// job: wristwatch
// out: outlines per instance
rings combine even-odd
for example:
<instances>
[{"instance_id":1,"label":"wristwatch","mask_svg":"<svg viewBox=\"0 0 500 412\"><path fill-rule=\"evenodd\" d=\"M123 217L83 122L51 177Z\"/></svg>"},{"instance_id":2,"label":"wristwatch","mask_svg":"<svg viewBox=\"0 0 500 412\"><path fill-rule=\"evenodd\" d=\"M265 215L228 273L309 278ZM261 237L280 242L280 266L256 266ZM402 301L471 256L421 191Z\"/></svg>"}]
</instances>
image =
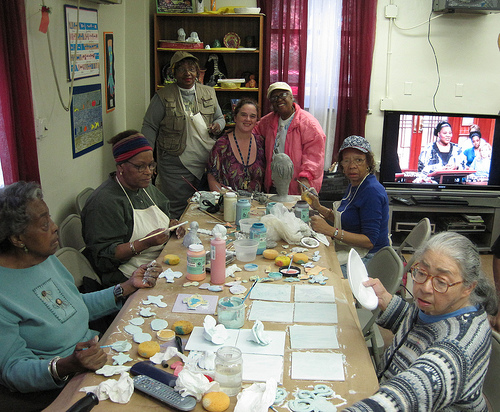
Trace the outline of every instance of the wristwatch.
<instances>
[{"instance_id":1,"label":"wristwatch","mask_svg":"<svg viewBox=\"0 0 500 412\"><path fill-rule=\"evenodd\" d=\"M113 291L115 299L118 300L122 299L124 298L123 294L124 294L123 286L122 288L121 284L118 284L114 286L114 290Z\"/></svg>"}]
</instances>

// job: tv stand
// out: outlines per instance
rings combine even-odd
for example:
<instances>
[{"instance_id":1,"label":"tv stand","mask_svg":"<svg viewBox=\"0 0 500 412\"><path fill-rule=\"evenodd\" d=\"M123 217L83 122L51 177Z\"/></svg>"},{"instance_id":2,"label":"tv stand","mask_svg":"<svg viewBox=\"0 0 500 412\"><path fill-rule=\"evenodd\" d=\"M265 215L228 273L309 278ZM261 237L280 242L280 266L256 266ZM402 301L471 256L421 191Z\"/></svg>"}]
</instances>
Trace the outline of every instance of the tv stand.
<instances>
[{"instance_id":1,"label":"tv stand","mask_svg":"<svg viewBox=\"0 0 500 412\"><path fill-rule=\"evenodd\" d=\"M433 233L448 230L455 231L464 235L476 244L480 252L489 253L494 242L500 234L500 199L497 194L489 194L489 196L481 197L473 195L449 193L419 193L415 191L403 194L402 191L388 188L387 192L389 199L389 227L392 238L393 246L397 246L401 243L411 230L422 218L427 217L431 222ZM407 205L401 202L391 201L391 196L396 196L414 200L415 204ZM467 222L463 215L472 216L481 216L483 222Z\"/></svg>"}]
</instances>

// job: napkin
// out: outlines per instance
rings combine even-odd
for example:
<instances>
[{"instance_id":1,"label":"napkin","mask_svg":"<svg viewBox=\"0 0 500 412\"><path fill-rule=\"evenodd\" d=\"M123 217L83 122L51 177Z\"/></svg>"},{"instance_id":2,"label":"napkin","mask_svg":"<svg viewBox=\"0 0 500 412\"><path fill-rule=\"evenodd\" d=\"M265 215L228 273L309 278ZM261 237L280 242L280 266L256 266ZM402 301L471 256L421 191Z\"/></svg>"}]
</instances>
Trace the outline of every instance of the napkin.
<instances>
[{"instance_id":1,"label":"napkin","mask_svg":"<svg viewBox=\"0 0 500 412\"><path fill-rule=\"evenodd\" d=\"M96 386L83 387L79 390L82 392L91 392L95 393L100 402L109 398L113 402L124 404L128 403L134 391L134 385L132 380L127 372L122 372L118 382L114 379L109 379Z\"/></svg>"}]
</instances>

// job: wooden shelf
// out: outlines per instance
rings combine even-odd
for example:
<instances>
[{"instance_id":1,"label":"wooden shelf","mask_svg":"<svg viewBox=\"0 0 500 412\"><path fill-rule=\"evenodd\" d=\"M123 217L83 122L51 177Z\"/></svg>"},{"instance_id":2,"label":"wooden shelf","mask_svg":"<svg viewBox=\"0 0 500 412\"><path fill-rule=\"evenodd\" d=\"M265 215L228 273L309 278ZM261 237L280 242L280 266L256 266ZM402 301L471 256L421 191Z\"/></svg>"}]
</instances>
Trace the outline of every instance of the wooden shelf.
<instances>
[{"instance_id":1,"label":"wooden shelf","mask_svg":"<svg viewBox=\"0 0 500 412\"><path fill-rule=\"evenodd\" d=\"M154 62L154 81L151 93L154 94L159 88L163 87L164 79L162 73L164 67L169 65L172 55L178 51L185 51L199 57L200 68L204 69L209 54L219 54L223 56L228 78L244 78L247 73L254 74L257 82L257 87L253 88L240 87L236 88L227 88L215 87L219 104L223 110L231 106L231 99L238 99L244 97L250 97L256 100L261 108L263 93L262 88L263 46L264 14L218 14L166 13L155 13L154 18L154 42L153 46ZM187 35L197 31L200 41L207 45L211 45L215 40L219 40L222 45L224 36L229 33L237 33L241 40L241 45L243 48L247 37L252 37L256 49L254 50L221 47L208 49L164 48L158 47L160 40L173 40L178 38L177 31L182 27Z\"/></svg>"}]
</instances>

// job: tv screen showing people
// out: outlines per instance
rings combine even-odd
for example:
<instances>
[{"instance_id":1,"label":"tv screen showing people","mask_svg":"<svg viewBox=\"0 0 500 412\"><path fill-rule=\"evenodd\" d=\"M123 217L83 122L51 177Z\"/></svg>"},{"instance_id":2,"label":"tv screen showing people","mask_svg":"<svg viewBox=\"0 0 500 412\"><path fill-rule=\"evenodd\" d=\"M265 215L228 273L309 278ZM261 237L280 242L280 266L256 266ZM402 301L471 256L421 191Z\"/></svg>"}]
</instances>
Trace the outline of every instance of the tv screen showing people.
<instances>
[{"instance_id":1,"label":"tv screen showing people","mask_svg":"<svg viewBox=\"0 0 500 412\"><path fill-rule=\"evenodd\" d=\"M497 116L444 114L432 113L390 112L385 116L380 178L384 184L439 185L447 186L454 185L480 186L497 185L499 174L497 170L494 141L499 134L500 126Z\"/></svg>"}]
</instances>

